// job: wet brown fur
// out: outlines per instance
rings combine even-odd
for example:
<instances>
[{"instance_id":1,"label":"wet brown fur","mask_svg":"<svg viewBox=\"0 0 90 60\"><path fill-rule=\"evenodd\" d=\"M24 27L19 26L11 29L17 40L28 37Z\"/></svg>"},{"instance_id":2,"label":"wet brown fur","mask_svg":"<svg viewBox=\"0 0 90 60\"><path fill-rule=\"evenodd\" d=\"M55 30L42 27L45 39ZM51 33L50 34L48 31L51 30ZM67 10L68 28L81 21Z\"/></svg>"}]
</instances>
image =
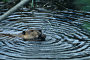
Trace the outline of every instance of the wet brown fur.
<instances>
[{"instance_id":1,"label":"wet brown fur","mask_svg":"<svg viewBox=\"0 0 90 60\"><path fill-rule=\"evenodd\" d=\"M41 33L43 32L39 29L28 29L30 30L23 31L23 32L16 35L6 34L2 34L0 35L12 37L16 37L16 36L24 39L25 40L31 40L40 41L44 41L46 37L46 35Z\"/></svg>"}]
</instances>

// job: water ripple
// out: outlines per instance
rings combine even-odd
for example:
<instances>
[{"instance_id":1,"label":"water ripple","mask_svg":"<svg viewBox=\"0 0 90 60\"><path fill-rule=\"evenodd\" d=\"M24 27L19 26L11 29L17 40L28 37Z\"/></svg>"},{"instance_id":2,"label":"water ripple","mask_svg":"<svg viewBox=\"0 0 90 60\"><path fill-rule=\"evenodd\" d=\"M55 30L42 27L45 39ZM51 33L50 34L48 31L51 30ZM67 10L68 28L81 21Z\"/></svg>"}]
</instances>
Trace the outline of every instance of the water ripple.
<instances>
[{"instance_id":1,"label":"water ripple","mask_svg":"<svg viewBox=\"0 0 90 60\"><path fill-rule=\"evenodd\" d=\"M90 43L89 41L90 37L89 33L88 33L82 29L75 25L73 24L78 21L77 20L73 21L66 21L71 19L70 18L73 14L72 12L71 12L62 11L57 14L58 13L43 13L43 12L41 13L37 12L33 15L35 16L27 17L23 17L20 15L16 13L20 13L18 12L15 13L17 14L12 14L14 15L8 17L7 21L1 21L0 24L0 30L6 31L6 33L10 33L8 32L7 31L18 32L32 28L40 28L44 31L42 32L47 35L46 40L47 41L24 41L23 39L17 38L18 37L13 38L6 36L0 36L0 59L4 59L6 60L7 57L7 60L15 60L13 59L20 60L27 60L25 59L29 60L32 59L30 60L41 59L47 59L51 60L56 59L56 60L60 59L64 60L71 59L79 59L83 60L84 59L88 59L86 60L90 59L90 51L89 53L90 49ZM22 12L22 14L30 14L33 12ZM76 14L76 17L73 17L73 19L76 19L78 14L79 15L81 16L83 16L79 14L82 14L83 13ZM66 14L69 15L69 18L66 18L68 16L65 16ZM63 19L66 19L64 22ZM82 21L84 21L83 19ZM51 16L48 16L49 15Z\"/></svg>"}]
</instances>

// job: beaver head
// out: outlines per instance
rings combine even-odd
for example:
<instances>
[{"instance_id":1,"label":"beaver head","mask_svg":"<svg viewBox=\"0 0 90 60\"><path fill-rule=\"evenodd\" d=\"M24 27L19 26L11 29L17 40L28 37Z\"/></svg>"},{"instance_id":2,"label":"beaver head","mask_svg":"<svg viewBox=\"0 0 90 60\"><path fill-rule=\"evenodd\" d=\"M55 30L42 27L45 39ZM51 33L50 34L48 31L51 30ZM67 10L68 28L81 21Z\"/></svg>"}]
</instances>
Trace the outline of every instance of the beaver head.
<instances>
[{"instance_id":1,"label":"beaver head","mask_svg":"<svg viewBox=\"0 0 90 60\"><path fill-rule=\"evenodd\" d=\"M46 35L42 34L42 30L33 29L29 29L31 30L24 31L21 33L17 35L25 40L37 40L44 41L46 37Z\"/></svg>"}]
</instances>

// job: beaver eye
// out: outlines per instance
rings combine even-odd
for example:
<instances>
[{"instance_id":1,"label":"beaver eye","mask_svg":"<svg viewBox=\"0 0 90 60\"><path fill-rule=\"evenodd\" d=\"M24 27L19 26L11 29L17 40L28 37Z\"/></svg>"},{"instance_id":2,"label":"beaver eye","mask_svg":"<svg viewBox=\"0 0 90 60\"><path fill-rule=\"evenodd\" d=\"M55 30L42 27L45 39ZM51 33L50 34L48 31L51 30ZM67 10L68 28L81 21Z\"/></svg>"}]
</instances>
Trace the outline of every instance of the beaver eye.
<instances>
[{"instance_id":1,"label":"beaver eye","mask_svg":"<svg viewBox=\"0 0 90 60\"><path fill-rule=\"evenodd\" d=\"M33 32L33 30L29 31L32 32Z\"/></svg>"},{"instance_id":2,"label":"beaver eye","mask_svg":"<svg viewBox=\"0 0 90 60\"><path fill-rule=\"evenodd\" d=\"M24 31L21 33L24 35L27 33Z\"/></svg>"}]
</instances>

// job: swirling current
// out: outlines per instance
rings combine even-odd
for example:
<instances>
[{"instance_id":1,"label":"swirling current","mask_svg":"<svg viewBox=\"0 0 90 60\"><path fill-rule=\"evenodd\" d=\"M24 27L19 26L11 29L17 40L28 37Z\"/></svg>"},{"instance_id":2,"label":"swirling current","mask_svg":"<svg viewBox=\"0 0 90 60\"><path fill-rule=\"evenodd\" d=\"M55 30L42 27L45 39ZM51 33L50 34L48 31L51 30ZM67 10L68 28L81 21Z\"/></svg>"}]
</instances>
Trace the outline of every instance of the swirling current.
<instances>
[{"instance_id":1,"label":"swirling current","mask_svg":"<svg viewBox=\"0 0 90 60\"><path fill-rule=\"evenodd\" d=\"M42 11L42 12L34 10L35 11L25 12L16 12L9 16L6 20L0 21L0 29L1 33L2 31L6 33L10 33L14 34L22 31L25 30L32 28L38 28L42 29L43 33L46 34L46 41L25 41L19 38L15 37L14 38L6 36L0 36L0 60L43 60L41 59L46 60L90 60L90 33L85 29L80 27L82 26L84 21L86 22L90 22L90 13L88 12L84 12L76 11L78 12L68 11L54 11L50 12Z\"/></svg>"}]
</instances>

